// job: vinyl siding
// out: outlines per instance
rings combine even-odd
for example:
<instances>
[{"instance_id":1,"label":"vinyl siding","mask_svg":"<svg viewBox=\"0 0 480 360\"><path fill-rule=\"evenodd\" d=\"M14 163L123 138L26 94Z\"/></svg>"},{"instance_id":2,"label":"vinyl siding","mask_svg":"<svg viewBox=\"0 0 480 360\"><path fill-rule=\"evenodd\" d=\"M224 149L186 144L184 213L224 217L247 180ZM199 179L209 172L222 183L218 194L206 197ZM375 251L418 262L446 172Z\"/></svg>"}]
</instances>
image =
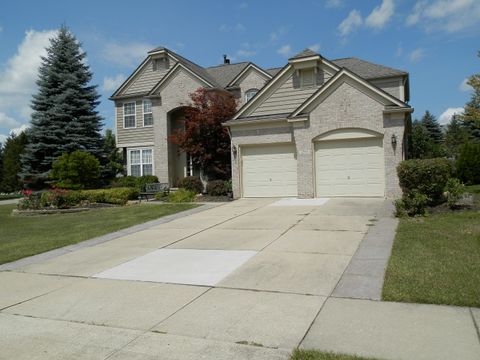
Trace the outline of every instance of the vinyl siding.
<instances>
[{"instance_id":1,"label":"vinyl siding","mask_svg":"<svg viewBox=\"0 0 480 360\"><path fill-rule=\"evenodd\" d=\"M176 63L171 57L169 60L169 69L153 71L152 60L149 60L128 86L123 91L120 95L126 95L140 93L145 92L149 92L166 74Z\"/></svg>"},{"instance_id":2,"label":"vinyl siding","mask_svg":"<svg viewBox=\"0 0 480 360\"><path fill-rule=\"evenodd\" d=\"M116 112L117 120L116 118L117 140L118 144L130 144L137 143L154 142L154 134L153 127L143 127L143 107L142 100L136 100L136 128L131 128L123 129L123 102L119 101L116 104ZM129 100L124 102L130 102Z\"/></svg>"},{"instance_id":3,"label":"vinyl siding","mask_svg":"<svg viewBox=\"0 0 480 360\"><path fill-rule=\"evenodd\" d=\"M391 95L395 96L396 98L401 99L400 92L400 82L401 78L394 78L390 79L382 79L370 81L372 84L378 87Z\"/></svg>"}]
</instances>

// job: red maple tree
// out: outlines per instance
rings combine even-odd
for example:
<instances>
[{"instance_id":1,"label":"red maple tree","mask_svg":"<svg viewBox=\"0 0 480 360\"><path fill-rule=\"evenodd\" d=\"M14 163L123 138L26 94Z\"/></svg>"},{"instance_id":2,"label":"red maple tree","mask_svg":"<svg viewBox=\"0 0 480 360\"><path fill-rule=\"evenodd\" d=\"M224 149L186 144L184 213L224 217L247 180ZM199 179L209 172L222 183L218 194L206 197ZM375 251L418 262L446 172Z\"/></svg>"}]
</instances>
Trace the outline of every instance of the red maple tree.
<instances>
[{"instance_id":1,"label":"red maple tree","mask_svg":"<svg viewBox=\"0 0 480 360\"><path fill-rule=\"evenodd\" d=\"M192 157L192 160L209 179L229 179L231 175L231 144L228 129L222 126L222 123L230 119L236 113L237 103L233 95L224 90L199 88L194 93L190 94L191 103L185 108L185 115L184 128L176 129L169 137L169 141L178 145L179 149Z\"/></svg>"}]
</instances>

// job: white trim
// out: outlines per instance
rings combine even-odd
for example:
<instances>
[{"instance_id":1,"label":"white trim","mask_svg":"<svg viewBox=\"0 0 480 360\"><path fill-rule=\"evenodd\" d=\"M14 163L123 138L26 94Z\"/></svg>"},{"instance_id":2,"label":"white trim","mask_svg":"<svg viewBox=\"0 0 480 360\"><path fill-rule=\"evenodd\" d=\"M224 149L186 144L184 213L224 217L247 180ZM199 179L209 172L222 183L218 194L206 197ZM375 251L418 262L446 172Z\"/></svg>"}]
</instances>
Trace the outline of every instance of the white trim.
<instances>
[{"instance_id":1,"label":"white trim","mask_svg":"<svg viewBox=\"0 0 480 360\"><path fill-rule=\"evenodd\" d=\"M115 143L117 148L121 147L118 144L118 112L116 104L115 104L114 108L115 124Z\"/></svg>"},{"instance_id":2,"label":"white trim","mask_svg":"<svg viewBox=\"0 0 480 360\"><path fill-rule=\"evenodd\" d=\"M154 157L154 148L152 147L130 147L132 148L127 148L127 175L131 177L131 158L130 153L133 151L140 151L140 163L134 165L140 165L140 176L144 176L143 171L143 151L146 150L151 150L152 154L152 172L151 176L155 174L154 162L155 164ZM144 164L148 164L150 163L146 163Z\"/></svg>"},{"instance_id":3,"label":"white trim","mask_svg":"<svg viewBox=\"0 0 480 360\"><path fill-rule=\"evenodd\" d=\"M136 109L136 100L132 101L122 102L123 120L123 129L132 129L137 128ZM127 115L130 116L134 116L134 121L135 125L132 127L125 127L125 105L127 104L131 104L133 103L134 105L134 114L132 115Z\"/></svg>"},{"instance_id":4,"label":"white trim","mask_svg":"<svg viewBox=\"0 0 480 360\"><path fill-rule=\"evenodd\" d=\"M375 86L371 84L367 81L355 75L346 69L342 69L342 70L336 73L330 80L308 99L295 110L289 117L294 117L301 113L304 110L311 104L323 93L328 89L339 79L344 75L358 82L377 94L395 104L401 107L405 107L406 104L402 102L393 96L380 90Z\"/></svg>"},{"instance_id":5,"label":"white trim","mask_svg":"<svg viewBox=\"0 0 480 360\"><path fill-rule=\"evenodd\" d=\"M215 87L212 84L189 69L179 62L177 62L176 65L171 68L168 72L154 87L149 93L149 95L151 95L155 93L172 75L176 70L180 67L199 80L207 85L211 87Z\"/></svg>"},{"instance_id":6,"label":"white trim","mask_svg":"<svg viewBox=\"0 0 480 360\"><path fill-rule=\"evenodd\" d=\"M144 60L134 72L134 73L130 75L118 89L113 93L112 97L118 96L116 95L120 93L121 93L126 86L130 84L130 83L134 78L146 65L147 64L150 57L151 56L147 56Z\"/></svg>"},{"instance_id":7,"label":"white trim","mask_svg":"<svg viewBox=\"0 0 480 360\"><path fill-rule=\"evenodd\" d=\"M133 148L134 147L145 147L154 146L154 142L143 142L141 143L119 143L118 142L117 147Z\"/></svg>"},{"instance_id":8,"label":"white trim","mask_svg":"<svg viewBox=\"0 0 480 360\"><path fill-rule=\"evenodd\" d=\"M242 106L232 119L233 120L237 119L251 107L258 102L258 100L267 90L271 88L273 84L277 83L280 78L292 68L292 64L289 64L283 68L280 72L276 74L273 81L271 81L259 91L253 100L246 103Z\"/></svg>"},{"instance_id":9,"label":"white trim","mask_svg":"<svg viewBox=\"0 0 480 360\"><path fill-rule=\"evenodd\" d=\"M226 87L232 86L232 84L234 84L246 73L252 68L256 70L269 79L272 79L272 75L271 75L265 71L254 64L253 63L249 63L233 80L228 83Z\"/></svg>"},{"instance_id":10,"label":"white trim","mask_svg":"<svg viewBox=\"0 0 480 360\"><path fill-rule=\"evenodd\" d=\"M260 90L261 89L255 88L251 88L246 91L245 92L245 102L247 102L251 100ZM247 98L247 94L252 91L256 91L255 94L254 94L249 98Z\"/></svg>"},{"instance_id":11,"label":"white trim","mask_svg":"<svg viewBox=\"0 0 480 360\"><path fill-rule=\"evenodd\" d=\"M293 58L289 60L289 63L297 63L306 61L319 60L321 59L320 55L314 55L312 56L296 58Z\"/></svg>"},{"instance_id":12,"label":"white trim","mask_svg":"<svg viewBox=\"0 0 480 360\"><path fill-rule=\"evenodd\" d=\"M144 128L148 128L153 127L153 103L151 99L143 99L142 102L142 124ZM145 125L145 115L147 114L151 114L152 116L152 125ZM146 113L145 110L145 102L148 101L150 102L151 111Z\"/></svg>"}]
</instances>

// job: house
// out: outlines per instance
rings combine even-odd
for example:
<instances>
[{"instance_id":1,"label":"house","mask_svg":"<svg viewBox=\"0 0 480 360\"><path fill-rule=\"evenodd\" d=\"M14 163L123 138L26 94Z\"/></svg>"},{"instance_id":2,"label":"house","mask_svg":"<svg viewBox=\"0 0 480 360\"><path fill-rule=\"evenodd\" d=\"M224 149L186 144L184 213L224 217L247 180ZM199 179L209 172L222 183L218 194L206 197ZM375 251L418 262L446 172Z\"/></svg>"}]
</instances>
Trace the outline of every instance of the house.
<instances>
[{"instance_id":1,"label":"house","mask_svg":"<svg viewBox=\"0 0 480 360\"><path fill-rule=\"evenodd\" d=\"M124 152L128 174L136 176L151 174L157 175L160 181L174 185L179 178L196 174L192 161L167 140L169 134L181 125L190 94L200 87L229 91L238 99L239 109L235 116L224 124L230 130L232 141L232 184L235 197L260 197L297 196L303 198L331 196L362 196L395 197L401 194L395 167L405 158L406 132L413 109L409 105L409 78L406 72L354 58L329 60L308 49L289 59L283 68L264 69L251 62L231 64L225 56L222 65L204 68L163 47L150 51L144 61L110 98L115 102L117 145Z\"/></svg>"}]
</instances>

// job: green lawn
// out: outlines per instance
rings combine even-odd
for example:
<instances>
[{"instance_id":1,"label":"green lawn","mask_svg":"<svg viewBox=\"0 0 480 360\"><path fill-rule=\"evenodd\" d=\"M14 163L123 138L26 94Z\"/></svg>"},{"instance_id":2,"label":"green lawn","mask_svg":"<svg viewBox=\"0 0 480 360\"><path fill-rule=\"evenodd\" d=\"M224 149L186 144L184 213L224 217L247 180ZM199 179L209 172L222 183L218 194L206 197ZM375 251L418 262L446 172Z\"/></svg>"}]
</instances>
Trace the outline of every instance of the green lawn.
<instances>
[{"instance_id":1,"label":"green lawn","mask_svg":"<svg viewBox=\"0 0 480 360\"><path fill-rule=\"evenodd\" d=\"M374 360L376 359L356 356L350 355L338 354L330 352L322 352L314 350L303 350L295 349L290 359L291 360Z\"/></svg>"},{"instance_id":2,"label":"green lawn","mask_svg":"<svg viewBox=\"0 0 480 360\"><path fill-rule=\"evenodd\" d=\"M23 195L19 194L0 194L0 200L1 200L18 199L23 197Z\"/></svg>"},{"instance_id":3,"label":"green lawn","mask_svg":"<svg viewBox=\"0 0 480 360\"><path fill-rule=\"evenodd\" d=\"M480 184L476 184L478 185L470 185L466 186L467 191L471 193L478 194L480 194Z\"/></svg>"},{"instance_id":4,"label":"green lawn","mask_svg":"<svg viewBox=\"0 0 480 360\"><path fill-rule=\"evenodd\" d=\"M164 204L160 205L139 204L122 207L96 209L81 213L28 216L12 216L11 213L16 205L0 205L0 264L8 262L86 240L131 226L198 206L193 204Z\"/></svg>"},{"instance_id":5,"label":"green lawn","mask_svg":"<svg viewBox=\"0 0 480 360\"><path fill-rule=\"evenodd\" d=\"M442 304L480 307L480 211L465 211L440 214L433 214L424 218L401 219L386 273L382 296L383 300L392 301Z\"/></svg>"}]
</instances>

